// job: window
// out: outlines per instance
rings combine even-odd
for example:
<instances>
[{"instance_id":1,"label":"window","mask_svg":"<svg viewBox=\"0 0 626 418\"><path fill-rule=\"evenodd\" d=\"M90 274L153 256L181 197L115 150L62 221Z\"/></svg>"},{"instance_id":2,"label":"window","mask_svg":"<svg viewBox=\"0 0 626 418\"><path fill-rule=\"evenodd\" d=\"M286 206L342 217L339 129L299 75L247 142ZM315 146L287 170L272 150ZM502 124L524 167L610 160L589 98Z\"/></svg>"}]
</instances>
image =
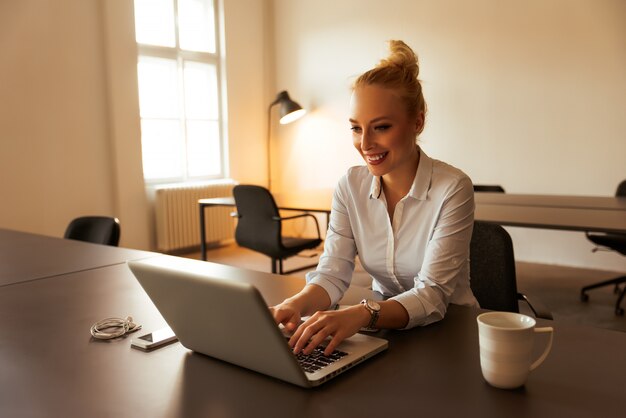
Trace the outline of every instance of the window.
<instances>
[{"instance_id":1,"label":"window","mask_svg":"<svg viewBox=\"0 0 626 418\"><path fill-rule=\"evenodd\" d=\"M147 182L170 182L224 177L224 165L220 102L220 60L215 0L134 0L136 39L138 46L138 76L144 177Z\"/></svg>"}]
</instances>

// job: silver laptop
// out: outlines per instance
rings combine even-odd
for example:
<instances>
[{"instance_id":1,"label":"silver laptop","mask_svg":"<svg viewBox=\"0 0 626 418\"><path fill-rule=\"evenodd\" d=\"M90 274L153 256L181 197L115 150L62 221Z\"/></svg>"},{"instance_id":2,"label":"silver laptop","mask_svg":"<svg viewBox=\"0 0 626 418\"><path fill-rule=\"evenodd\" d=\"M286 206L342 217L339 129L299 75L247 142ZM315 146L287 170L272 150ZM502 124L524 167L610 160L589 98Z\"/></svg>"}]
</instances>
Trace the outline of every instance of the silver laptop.
<instances>
[{"instance_id":1,"label":"silver laptop","mask_svg":"<svg viewBox=\"0 0 626 418\"><path fill-rule=\"evenodd\" d=\"M255 286L242 280L232 280L232 270L229 274L215 268L215 264L164 256L146 260L128 262L129 267L183 346L197 352L304 387L311 387L319 385L342 372L386 349L388 345L386 340L366 335L358 334L343 341L332 355L328 357L315 353L311 356L295 356L288 345L286 337L274 320L262 296Z\"/></svg>"}]
</instances>

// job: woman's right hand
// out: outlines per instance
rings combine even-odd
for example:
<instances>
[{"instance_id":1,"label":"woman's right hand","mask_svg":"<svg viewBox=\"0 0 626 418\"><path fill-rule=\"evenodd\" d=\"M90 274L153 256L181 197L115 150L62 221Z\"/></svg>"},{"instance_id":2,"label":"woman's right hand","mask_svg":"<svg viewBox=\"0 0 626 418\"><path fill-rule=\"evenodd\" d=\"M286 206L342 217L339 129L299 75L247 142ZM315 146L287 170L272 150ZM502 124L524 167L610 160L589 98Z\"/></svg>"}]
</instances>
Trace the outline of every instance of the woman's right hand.
<instances>
[{"instance_id":1,"label":"woman's right hand","mask_svg":"<svg viewBox=\"0 0 626 418\"><path fill-rule=\"evenodd\" d=\"M294 333L301 323L302 316L310 315L319 310L323 309L327 309L330 304L330 298L325 290L320 286L313 284L307 284L300 292L277 305L269 308L277 324L282 324L287 332Z\"/></svg>"},{"instance_id":2,"label":"woman's right hand","mask_svg":"<svg viewBox=\"0 0 626 418\"><path fill-rule=\"evenodd\" d=\"M285 330L291 333L295 331L298 327L301 321L301 314L299 310L291 302L285 301L277 305L269 308L277 324L281 324L284 326Z\"/></svg>"}]
</instances>

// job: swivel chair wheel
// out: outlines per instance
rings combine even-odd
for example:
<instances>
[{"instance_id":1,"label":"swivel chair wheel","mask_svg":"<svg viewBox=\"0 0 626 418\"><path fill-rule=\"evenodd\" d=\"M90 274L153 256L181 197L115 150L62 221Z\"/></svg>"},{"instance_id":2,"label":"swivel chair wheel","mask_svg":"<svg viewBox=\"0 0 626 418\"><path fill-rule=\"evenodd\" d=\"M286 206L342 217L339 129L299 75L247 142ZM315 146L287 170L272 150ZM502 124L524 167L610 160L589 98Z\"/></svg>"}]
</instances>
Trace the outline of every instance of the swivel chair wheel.
<instances>
[{"instance_id":1,"label":"swivel chair wheel","mask_svg":"<svg viewBox=\"0 0 626 418\"><path fill-rule=\"evenodd\" d=\"M618 315L623 316L624 314L624 309L620 307L617 307L615 311L616 315Z\"/></svg>"},{"instance_id":2,"label":"swivel chair wheel","mask_svg":"<svg viewBox=\"0 0 626 418\"><path fill-rule=\"evenodd\" d=\"M587 302L589 300L589 296L586 293L582 292L581 291L580 298L582 302Z\"/></svg>"}]
</instances>

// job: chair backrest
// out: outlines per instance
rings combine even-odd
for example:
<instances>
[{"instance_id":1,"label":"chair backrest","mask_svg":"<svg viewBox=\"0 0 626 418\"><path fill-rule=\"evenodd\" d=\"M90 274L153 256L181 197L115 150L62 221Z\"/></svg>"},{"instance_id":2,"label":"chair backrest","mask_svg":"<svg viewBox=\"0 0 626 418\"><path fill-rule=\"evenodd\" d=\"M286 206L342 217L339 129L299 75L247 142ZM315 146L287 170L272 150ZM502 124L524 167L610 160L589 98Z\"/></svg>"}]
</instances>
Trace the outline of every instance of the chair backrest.
<instances>
[{"instance_id":1,"label":"chair backrest","mask_svg":"<svg viewBox=\"0 0 626 418\"><path fill-rule=\"evenodd\" d=\"M516 281L515 264L512 241L507 231L500 225L475 220L470 246L470 286L481 307L485 309L514 312L519 312Z\"/></svg>"},{"instance_id":2,"label":"chair backrest","mask_svg":"<svg viewBox=\"0 0 626 418\"><path fill-rule=\"evenodd\" d=\"M235 240L239 246L251 249L272 257L278 257L282 248L281 237L281 222L275 219L279 217L279 212L273 197L267 188L254 185L236 185L233 190L238 217L235 233Z\"/></svg>"},{"instance_id":3,"label":"chair backrest","mask_svg":"<svg viewBox=\"0 0 626 418\"><path fill-rule=\"evenodd\" d=\"M503 187L499 185L475 185L477 184L473 185L474 192L492 192L505 193L505 191Z\"/></svg>"},{"instance_id":4,"label":"chair backrest","mask_svg":"<svg viewBox=\"0 0 626 418\"><path fill-rule=\"evenodd\" d=\"M626 180L623 180L618 186L615 196L618 197L626 197Z\"/></svg>"},{"instance_id":5,"label":"chair backrest","mask_svg":"<svg viewBox=\"0 0 626 418\"><path fill-rule=\"evenodd\" d=\"M120 227L118 218L98 216L87 216L77 218L71 221L65 231L64 238L112 246L118 246L120 238Z\"/></svg>"}]
</instances>

